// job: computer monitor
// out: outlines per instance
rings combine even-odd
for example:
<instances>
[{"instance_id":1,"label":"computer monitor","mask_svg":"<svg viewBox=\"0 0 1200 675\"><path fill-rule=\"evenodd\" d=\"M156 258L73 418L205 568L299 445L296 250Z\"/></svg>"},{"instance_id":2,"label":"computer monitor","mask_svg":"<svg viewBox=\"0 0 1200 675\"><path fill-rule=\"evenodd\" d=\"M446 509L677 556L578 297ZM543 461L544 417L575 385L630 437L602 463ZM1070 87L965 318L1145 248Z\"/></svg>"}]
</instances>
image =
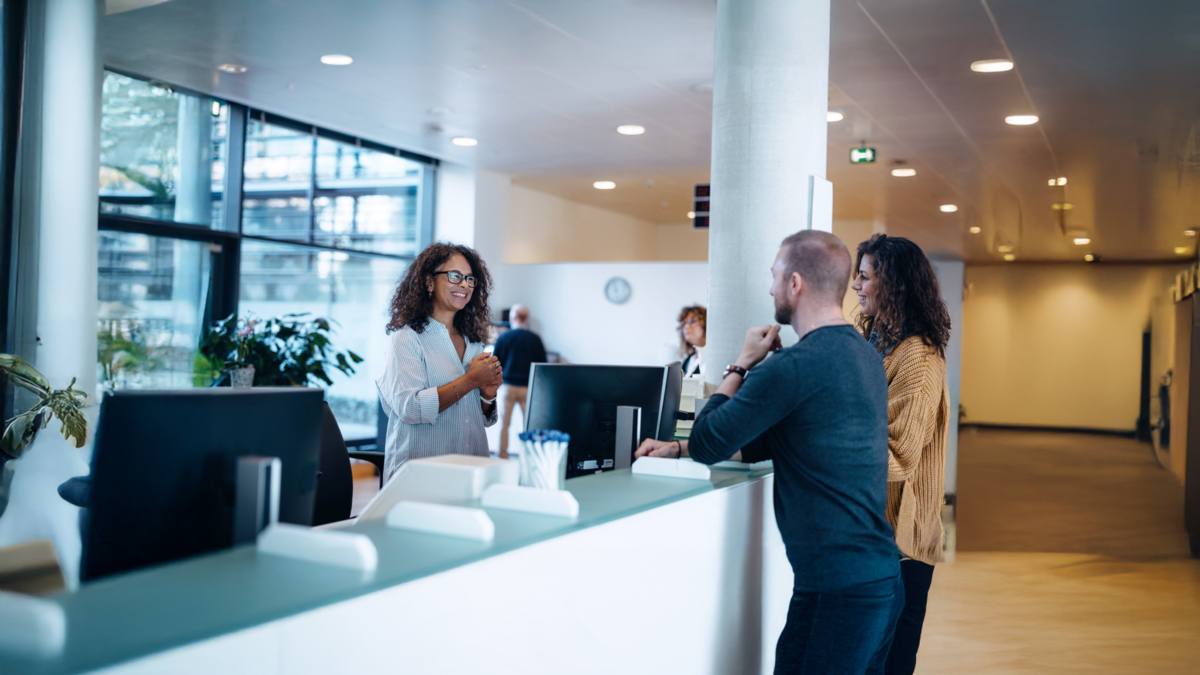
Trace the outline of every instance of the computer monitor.
<instances>
[{"instance_id":1,"label":"computer monitor","mask_svg":"<svg viewBox=\"0 0 1200 675\"><path fill-rule=\"evenodd\" d=\"M567 464L567 478L614 469L618 405L640 407L642 411L638 438L671 439L673 435L682 382L682 371L679 365L650 367L534 363L532 367L527 401L525 429L554 429L570 434Z\"/></svg>"},{"instance_id":2,"label":"computer monitor","mask_svg":"<svg viewBox=\"0 0 1200 675\"><path fill-rule=\"evenodd\" d=\"M291 387L287 388L217 388L174 391L124 391L105 394L95 435L90 494L85 516L81 579L85 581L230 547L233 542L236 458L249 455L278 457L282 462L279 514L281 522L311 525L318 473L324 393L320 388Z\"/></svg>"}]
</instances>

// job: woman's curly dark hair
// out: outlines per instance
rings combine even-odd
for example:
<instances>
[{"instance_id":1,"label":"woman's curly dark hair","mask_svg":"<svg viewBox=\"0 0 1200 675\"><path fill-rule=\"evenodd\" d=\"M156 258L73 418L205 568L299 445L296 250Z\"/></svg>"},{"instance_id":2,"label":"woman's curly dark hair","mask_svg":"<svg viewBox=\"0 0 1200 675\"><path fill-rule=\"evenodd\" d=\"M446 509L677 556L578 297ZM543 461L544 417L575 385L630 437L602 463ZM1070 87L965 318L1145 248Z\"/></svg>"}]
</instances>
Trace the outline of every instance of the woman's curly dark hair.
<instances>
[{"instance_id":1,"label":"woman's curly dark hair","mask_svg":"<svg viewBox=\"0 0 1200 675\"><path fill-rule=\"evenodd\" d=\"M687 342L686 335L686 326L685 321L689 318L694 316L698 319L702 327L706 328L706 307L699 305L694 306L687 306L682 309L678 317L678 329L680 336L680 355L687 356L696 352L694 346Z\"/></svg>"},{"instance_id":2,"label":"woman's curly dark hair","mask_svg":"<svg viewBox=\"0 0 1200 675\"><path fill-rule=\"evenodd\" d=\"M858 246L855 272L859 271L864 256L871 255L878 286L876 315L871 317L861 314L856 318L856 326L868 340L873 332L877 335L876 349L883 354L893 345L913 335L920 336L925 344L936 349L943 358L950 338L951 321L947 307L941 297L939 284L931 263L919 246L905 238L876 234Z\"/></svg>"},{"instance_id":3,"label":"woman's curly dark hair","mask_svg":"<svg viewBox=\"0 0 1200 675\"><path fill-rule=\"evenodd\" d=\"M455 314L453 322L455 329L470 342L487 343L492 323L488 303L492 280L484 262L475 250L466 246L444 243L434 243L423 250L411 264L399 284L391 302L391 317L387 327L388 335L406 326L418 333L422 333L430 319L433 307L433 299L428 287L439 267L455 254L462 255L467 261L476 279L476 287L467 305Z\"/></svg>"}]
</instances>

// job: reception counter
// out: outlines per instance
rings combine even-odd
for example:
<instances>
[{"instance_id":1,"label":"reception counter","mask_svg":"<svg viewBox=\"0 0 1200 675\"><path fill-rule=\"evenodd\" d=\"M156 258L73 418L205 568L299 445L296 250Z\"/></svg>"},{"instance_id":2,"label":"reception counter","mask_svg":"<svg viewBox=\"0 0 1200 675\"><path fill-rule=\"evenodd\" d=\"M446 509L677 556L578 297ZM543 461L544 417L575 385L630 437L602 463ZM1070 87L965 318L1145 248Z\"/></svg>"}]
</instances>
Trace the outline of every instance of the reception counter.
<instances>
[{"instance_id":1,"label":"reception counter","mask_svg":"<svg viewBox=\"0 0 1200 675\"><path fill-rule=\"evenodd\" d=\"M785 617L792 579L773 518L770 470L715 469L709 482L633 474L628 469L567 481L581 508L578 520L486 509L495 524L495 540L483 543L388 529L381 519L354 526L376 543L379 568L369 575L261 554L248 546L96 582L52 599L65 610L68 638L60 655L35 659L0 653L0 673L7 675L77 673L330 673L339 672L472 673L737 673L770 672L774 643Z\"/></svg>"}]
</instances>

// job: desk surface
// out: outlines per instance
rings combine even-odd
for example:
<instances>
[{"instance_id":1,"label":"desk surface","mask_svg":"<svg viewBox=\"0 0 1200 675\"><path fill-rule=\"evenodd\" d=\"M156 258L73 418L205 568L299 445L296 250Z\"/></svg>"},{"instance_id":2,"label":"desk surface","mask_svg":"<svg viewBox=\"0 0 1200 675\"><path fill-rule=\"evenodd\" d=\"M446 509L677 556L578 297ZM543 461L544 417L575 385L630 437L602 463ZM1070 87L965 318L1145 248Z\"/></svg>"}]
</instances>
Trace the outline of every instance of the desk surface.
<instances>
[{"instance_id":1,"label":"desk surface","mask_svg":"<svg viewBox=\"0 0 1200 675\"><path fill-rule=\"evenodd\" d=\"M567 486L581 505L577 521L487 508L496 526L496 537L490 544L388 529L381 519L356 525L354 529L371 537L379 552L379 567L369 579L355 572L260 554L250 545L98 581L52 598L64 608L69 626L66 648L54 659L26 660L0 654L0 672L9 675L72 673L100 668L262 624L401 584L555 537L639 513L712 490L729 487L768 475L770 470L714 469L710 482L634 475L628 469L568 480Z\"/></svg>"}]
</instances>

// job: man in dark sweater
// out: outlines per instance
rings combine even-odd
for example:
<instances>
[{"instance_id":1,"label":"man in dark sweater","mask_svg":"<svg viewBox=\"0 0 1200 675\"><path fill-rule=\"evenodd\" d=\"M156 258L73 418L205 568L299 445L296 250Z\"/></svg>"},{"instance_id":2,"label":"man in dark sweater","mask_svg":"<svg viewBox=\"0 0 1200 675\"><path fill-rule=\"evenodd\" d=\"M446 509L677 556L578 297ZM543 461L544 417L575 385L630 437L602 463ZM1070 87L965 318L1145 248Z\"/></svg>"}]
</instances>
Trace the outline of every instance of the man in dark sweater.
<instances>
[{"instance_id":1,"label":"man in dark sweater","mask_svg":"<svg viewBox=\"0 0 1200 675\"><path fill-rule=\"evenodd\" d=\"M774 460L774 500L776 519L794 574L794 588L785 627L777 643L775 673L882 673L903 599L903 586L899 576L900 555L885 516L888 456L887 380L879 355L842 316L842 300L849 281L851 258L844 244L830 233L806 230L786 238L772 268L777 323L791 325L801 341L786 349L779 349L778 325L750 328L737 363L728 367L720 387L698 415L688 442L645 441L636 454L678 458L682 453L708 465L728 459L741 449L741 461Z\"/></svg>"},{"instance_id":2,"label":"man in dark sweater","mask_svg":"<svg viewBox=\"0 0 1200 675\"><path fill-rule=\"evenodd\" d=\"M526 409L528 382L532 363L546 362L547 358L543 343L538 335L528 329L529 309L518 304L510 308L510 329L500 335L495 344L494 355L499 359L503 369L503 385L499 392L501 417L500 445L499 458L508 458L508 437L514 406L519 404L523 415Z\"/></svg>"}]
</instances>

